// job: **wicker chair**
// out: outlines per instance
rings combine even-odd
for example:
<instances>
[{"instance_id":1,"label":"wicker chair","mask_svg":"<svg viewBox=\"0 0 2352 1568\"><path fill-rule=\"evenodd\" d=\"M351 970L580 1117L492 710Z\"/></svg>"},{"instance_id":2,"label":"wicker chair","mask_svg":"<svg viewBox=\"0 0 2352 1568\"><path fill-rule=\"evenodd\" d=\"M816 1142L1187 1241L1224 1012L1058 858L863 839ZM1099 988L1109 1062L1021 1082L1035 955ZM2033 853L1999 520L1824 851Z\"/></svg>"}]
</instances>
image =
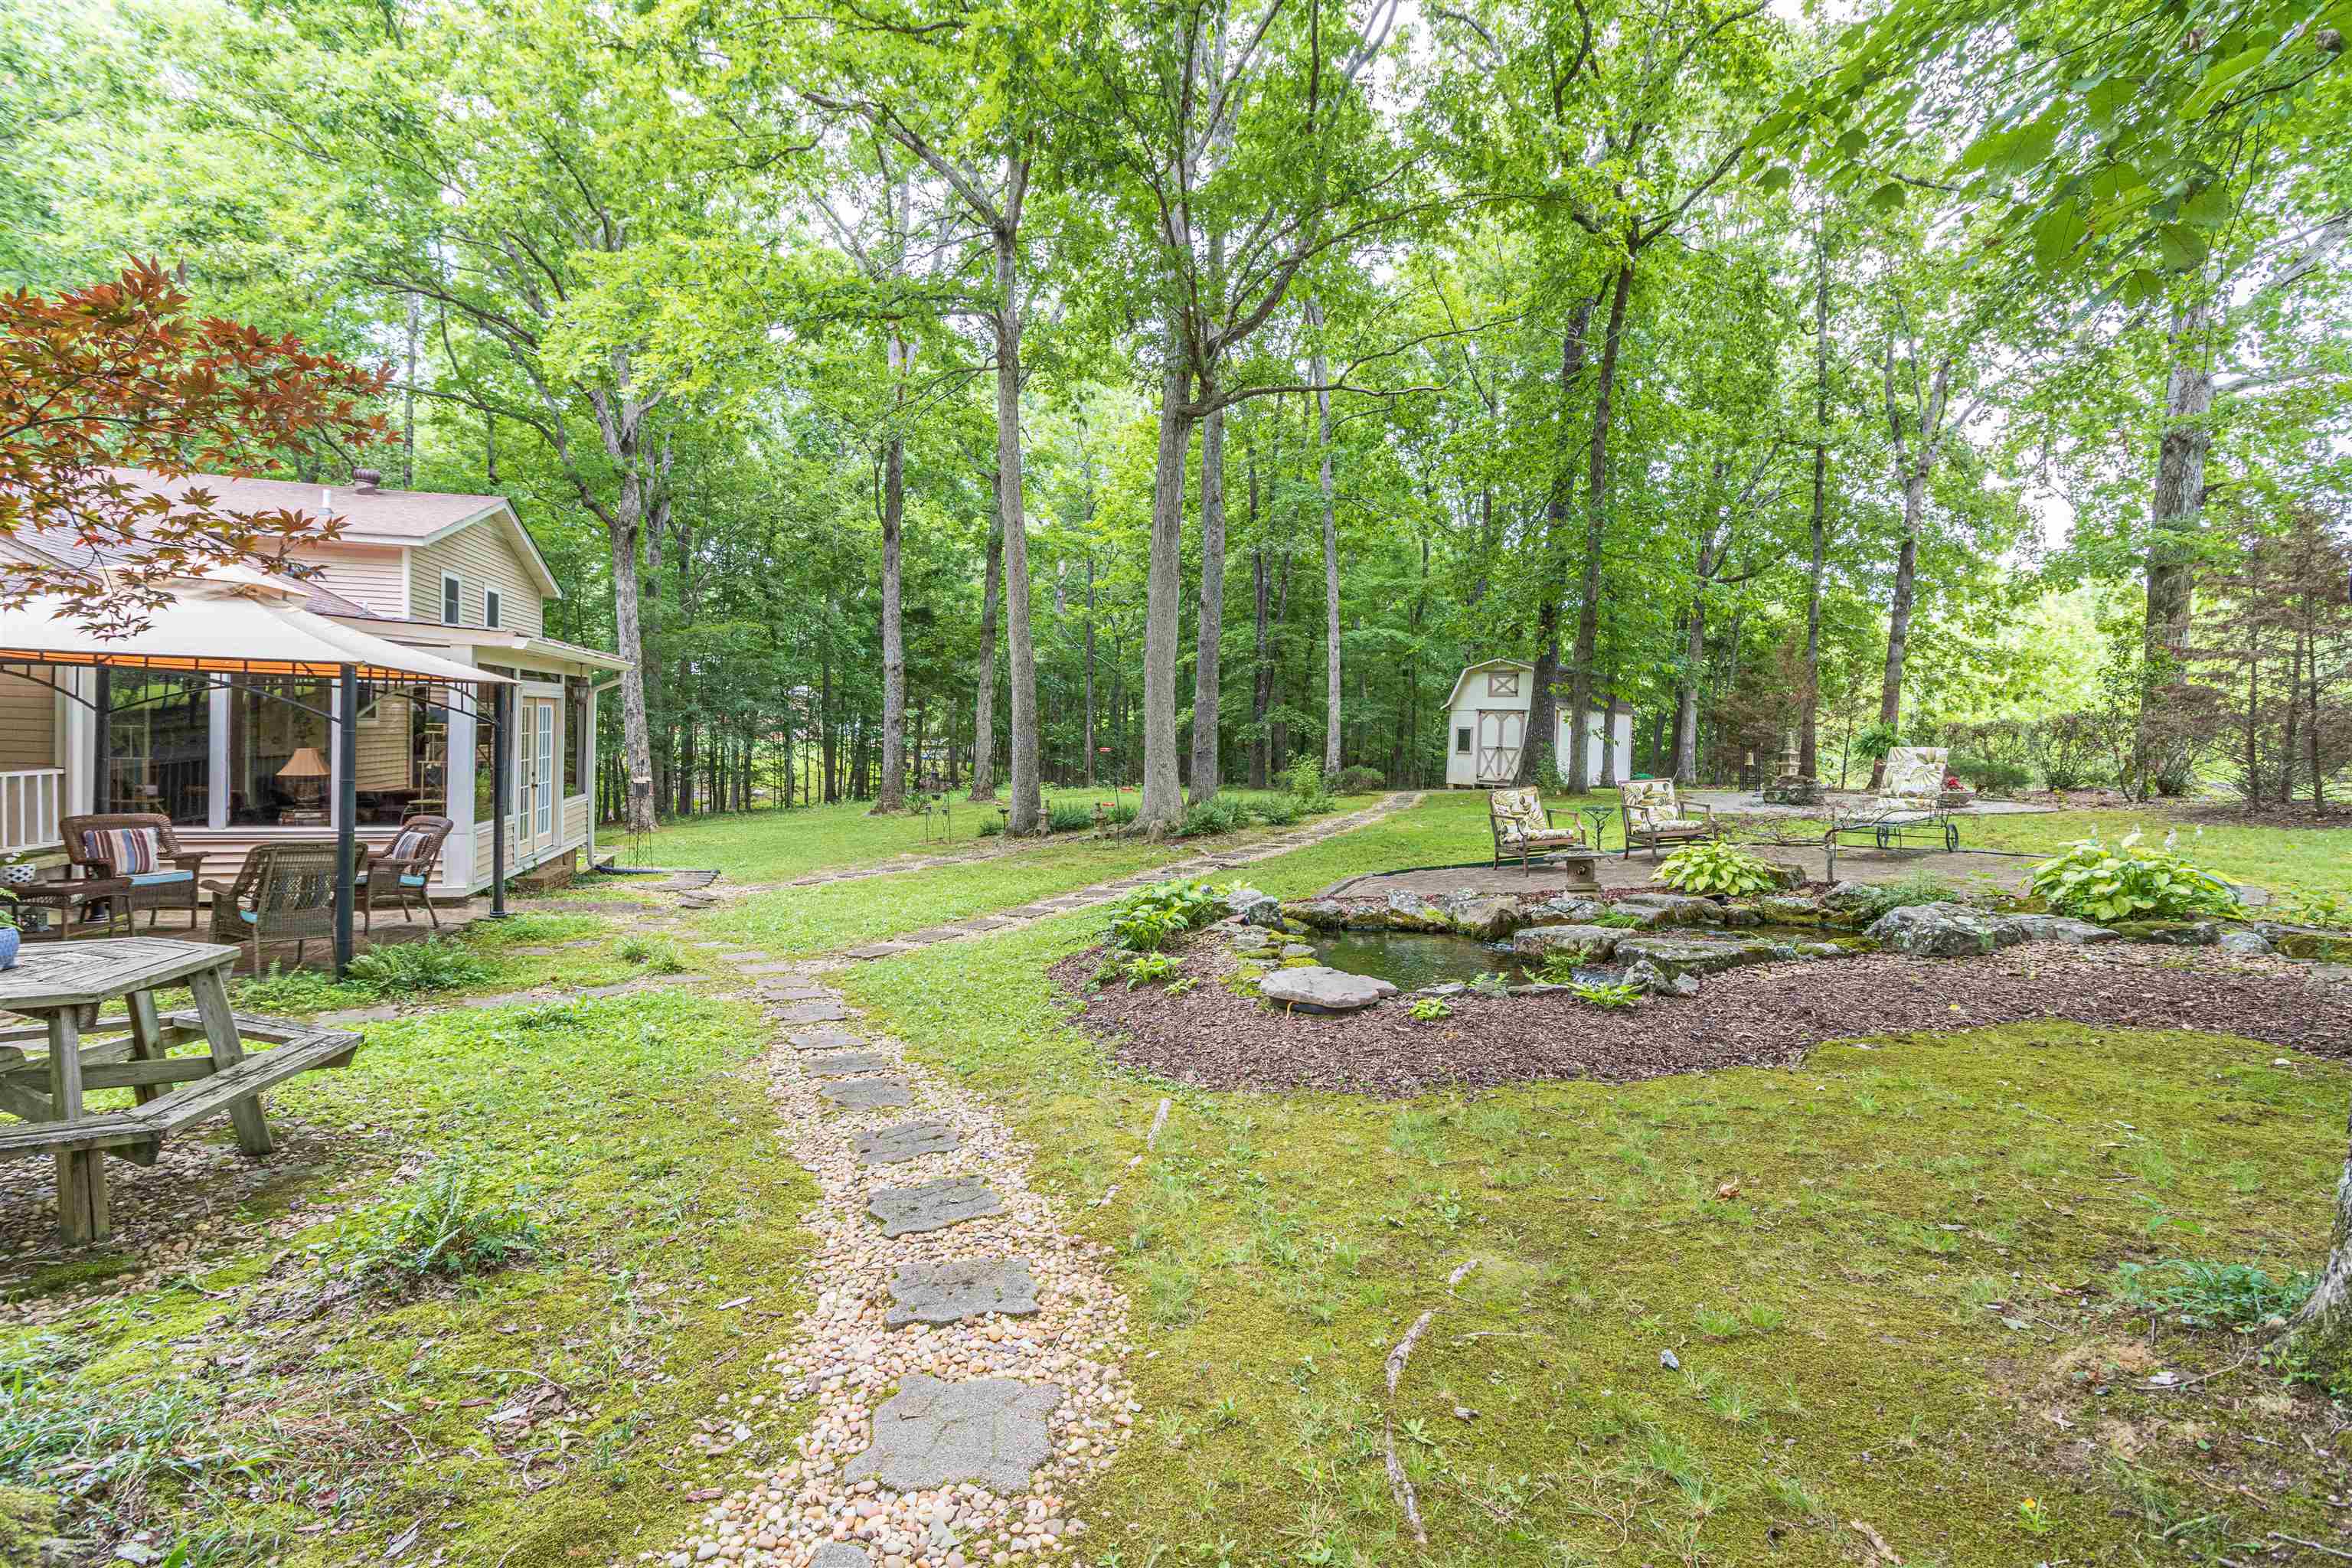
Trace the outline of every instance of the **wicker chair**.
<instances>
[{"instance_id":1,"label":"wicker chair","mask_svg":"<svg viewBox=\"0 0 2352 1568\"><path fill-rule=\"evenodd\" d=\"M216 942L249 942L253 970L259 973L262 942L292 939L297 942L296 963L300 964L307 940L331 938L337 853L332 844L292 843L257 846L249 851L235 882L205 881L203 888L212 894L212 934Z\"/></svg>"},{"instance_id":2,"label":"wicker chair","mask_svg":"<svg viewBox=\"0 0 2352 1568\"><path fill-rule=\"evenodd\" d=\"M1625 834L1624 858L1629 858L1636 847L1649 847L1654 859L1660 847L1680 845L1717 837L1718 831L1711 806L1700 805L1696 816L1680 801L1672 779L1634 780L1619 786L1621 816Z\"/></svg>"},{"instance_id":3,"label":"wicker chair","mask_svg":"<svg viewBox=\"0 0 2352 1568\"><path fill-rule=\"evenodd\" d=\"M1505 858L1518 858L1524 875L1530 873L1533 862L1558 852L1585 848L1585 835L1581 826L1572 821L1563 826L1554 820L1555 813L1541 805L1539 792L1534 788L1496 790L1490 792L1490 828L1493 838L1493 865L1497 870Z\"/></svg>"},{"instance_id":4,"label":"wicker chair","mask_svg":"<svg viewBox=\"0 0 2352 1568\"><path fill-rule=\"evenodd\" d=\"M403 911L404 922L413 923L413 905L423 909L436 930L439 929L437 915L426 892L434 867L455 824L447 816L423 815L404 818L399 834L383 855L368 858L361 906L365 928L372 931L372 913L378 901L388 897Z\"/></svg>"},{"instance_id":5,"label":"wicker chair","mask_svg":"<svg viewBox=\"0 0 2352 1568\"><path fill-rule=\"evenodd\" d=\"M134 813L73 816L63 819L61 832L69 866L89 879L119 879L130 884L123 900L132 925L138 909L151 910L151 931L158 924L163 908L186 908L192 933L198 925L198 887L196 877L204 858L203 853L182 850L168 816L159 814ZM153 835L152 860L143 870L114 864L124 841L113 836L143 833Z\"/></svg>"}]
</instances>

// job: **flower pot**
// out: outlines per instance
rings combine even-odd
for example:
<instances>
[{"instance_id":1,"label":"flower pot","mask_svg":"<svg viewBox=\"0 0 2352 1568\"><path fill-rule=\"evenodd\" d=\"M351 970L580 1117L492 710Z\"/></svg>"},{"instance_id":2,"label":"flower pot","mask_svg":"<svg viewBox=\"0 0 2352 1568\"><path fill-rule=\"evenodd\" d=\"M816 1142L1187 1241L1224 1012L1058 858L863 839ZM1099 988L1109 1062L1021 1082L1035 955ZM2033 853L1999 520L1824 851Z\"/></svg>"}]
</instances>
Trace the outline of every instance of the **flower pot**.
<instances>
[{"instance_id":1,"label":"flower pot","mask_svg":"<svg viewBox=\"0 0 2352 1568\"><path fill-rule=\"evenodd\" d=\"M13 968L16 963L22 939L19 931L13 926L0 927L0 971Z\"/></svg>"},{"instance_id":2,"label":"flower pot","mask_svg":"<svg viewBox=\"0 0 2352 1568\"><path fill-rule=\"evenodd\" d=\"M18 887L30 885L36 879L38 868L28 861L0 866L0 886Z\"/></svg>"}]
</instances>

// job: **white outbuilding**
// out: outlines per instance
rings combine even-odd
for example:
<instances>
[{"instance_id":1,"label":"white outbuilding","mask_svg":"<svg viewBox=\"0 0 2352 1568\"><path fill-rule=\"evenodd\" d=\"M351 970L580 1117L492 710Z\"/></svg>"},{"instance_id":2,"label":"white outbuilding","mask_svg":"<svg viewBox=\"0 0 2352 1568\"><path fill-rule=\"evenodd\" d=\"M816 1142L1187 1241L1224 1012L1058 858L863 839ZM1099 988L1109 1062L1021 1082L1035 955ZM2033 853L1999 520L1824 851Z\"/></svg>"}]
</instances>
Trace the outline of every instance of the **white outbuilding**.
<instances>
[{"instance_id":1,"label":"white outbuilding","mask_svg":"<svg viewBox=\"0 0 2352 1568\"><path fill-rule=\"evenodd\" d=\"M1446 781L1449 787L1497 787L1510 783L1517 774L1524 748L1534 683L1534 666L1514 659L1489 659L1465 668L1451 695ZM1632 714L1621 705L1615 714L1614 776L1603 781L1601 737L1607 717L1604 706L1588 713L1587 788L1625 782L1632 774ZM1564 770L1570 752L1568 704L1559 704L1555 754ZM1595 700L1606 705L1606 695L1596 694Z\"/></svg>"}]
</instances>

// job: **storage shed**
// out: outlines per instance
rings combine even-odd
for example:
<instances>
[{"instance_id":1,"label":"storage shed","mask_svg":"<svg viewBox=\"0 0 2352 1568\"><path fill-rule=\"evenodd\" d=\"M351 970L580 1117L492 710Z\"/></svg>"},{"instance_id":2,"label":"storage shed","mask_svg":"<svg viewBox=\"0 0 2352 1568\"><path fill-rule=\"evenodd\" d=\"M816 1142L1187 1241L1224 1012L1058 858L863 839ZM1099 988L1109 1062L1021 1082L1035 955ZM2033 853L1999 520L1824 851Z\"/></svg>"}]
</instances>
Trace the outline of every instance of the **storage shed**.
<instances>
[{"instance_id":1,"label":"storage shed","mask_svg":"<svg viewBox=\"0 0 2352 1568\"><path fill-rule=\"evenodd\" d=\"M1466 667L1457 680L1449 701L1450 721L1446 781L1449 787L1499 787L1516 777L1524 748L1534 681L1533 665L1514 659L1491 659ZM1615 718L1614 777L1602 780L1601 742L1606 707L1588 714L1587 788L1626 782L1631 773L1632 713L1621 705ZM1567 704L1563 700L1559 710L1556 753L1564 770L1570 752ZM1606 704L1606 694L1596 694L1595 700Z\"/></svg>"}]
</instances>

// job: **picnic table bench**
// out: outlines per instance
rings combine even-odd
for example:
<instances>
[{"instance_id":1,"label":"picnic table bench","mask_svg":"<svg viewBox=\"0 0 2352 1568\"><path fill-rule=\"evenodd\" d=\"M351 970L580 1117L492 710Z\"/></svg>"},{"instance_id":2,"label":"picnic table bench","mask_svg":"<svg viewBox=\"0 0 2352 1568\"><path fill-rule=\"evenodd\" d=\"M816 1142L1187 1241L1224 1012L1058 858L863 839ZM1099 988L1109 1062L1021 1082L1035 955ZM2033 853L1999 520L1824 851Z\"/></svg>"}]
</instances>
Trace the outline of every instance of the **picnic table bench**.
<instances>
[{"instance_id":1,"label":"picnic table bench","mask_svg":"<svg viewBox=\"0 0 2352 1568\"><path fill-rule=\"evenodd\" d=\"M26 952L14 970L0 971L0 1011L39 1020L32 1026L0 1030L0 1110L21 1120L0 1127L0 1158L49 1154L57 1161L59 1227L68 1245L101 1239L110 1233L104 1157L151 1165L164 1138L226 1111L242 1151L262 1156L274 1146L258 1099L263 1090L310 1069L348 1065L360 1042L357 1034L233 1012L223 980L238 952L235 947L151 936L52 945ZM86 1091L127 1088L135 1101L129 1109L94 1113L85 1110ZM166 1014L156 1007L155 992L184 984L195 1005ZM124 1011L100 1017L101 1007L119 996ZM247 1041L269 1043L277 1048L247 1056ZM194 1043L204 1052L174 1057L172 1051Z\"/></svg>"}]
</instances>

